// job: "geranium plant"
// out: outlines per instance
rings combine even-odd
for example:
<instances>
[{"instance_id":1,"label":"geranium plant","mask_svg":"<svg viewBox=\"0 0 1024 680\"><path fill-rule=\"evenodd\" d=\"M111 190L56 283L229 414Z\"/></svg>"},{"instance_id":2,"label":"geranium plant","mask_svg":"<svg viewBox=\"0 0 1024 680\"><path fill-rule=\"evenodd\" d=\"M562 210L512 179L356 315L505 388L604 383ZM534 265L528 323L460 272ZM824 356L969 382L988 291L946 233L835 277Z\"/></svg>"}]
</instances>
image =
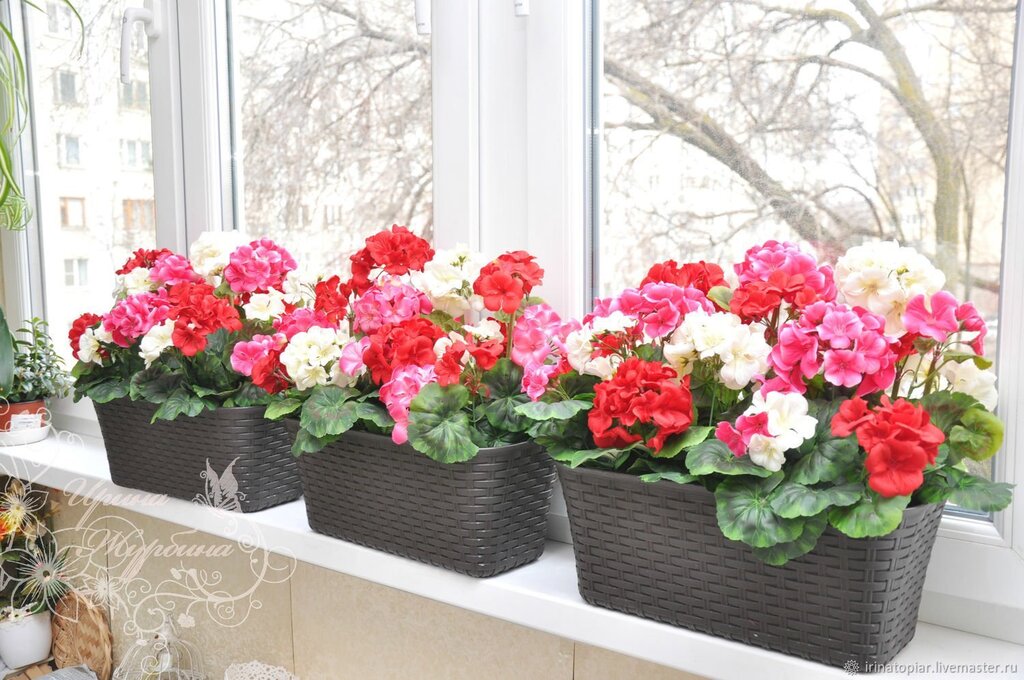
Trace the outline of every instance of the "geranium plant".
<instances>
[{"instance_id":1,"label":"geranium plant","mask_svg":"<svg viewBox=\"0 0 1024 680\"><path fill-rule=\"evenodd\" d=\"M273 331L272 320L285 311L312 313L313 283L305 278L288 251L267 238L249 240L233 232L207 232L193 246L191 259L168 250L137 250L117 272L118 282L114 306L103 315L85 313L75 321L69 334L72 354L79 361L74 368L76 399L87 396L99 404L126 397L158 405L153 420L199 415L203 410L221 407L265 405L269 395L232 369L231 357L236 345Z\"/></svg>"},{"instance_id":2,"label":"geranium plant","mask_svg":"<svg viewBox=\"0 0 1024 680\"><path fill-rule=\"evenodd\" d=\"M551 319L553 312L529 297L544 273L531 256L522 251L507 253L491 261L464 248L435 251L428 242L398 225L368 237L363 248L351 256L351 276L343 281L337 276L318 284L312 311L286 312L273 321L277 333L258 336L234 348L233 367L276 397L266 410L269 418L298 417L300 429L294 448L297 454L317 451L352 429L388 435L399 445L406 442L429 457L447 463L471 460L480 448L523 442L530 422L514 410L529 399L521 392L524 362L512 338L523 319Z\"/></svg>"},{"instance_id":3,"label":"geranium plant","mask_svg":"<svg viewBox=\"0 0 1024 680\"><path fill-rule=\"evenodd\" d=\"M971 473L967 463L992 457L1002 442L1002 425L995 415L995 378L984 355L985 323L975 307L942 290L945 276L917 252L890 242L851 248L832 269L793 244L771 241L748 250L730 286L721 267L703 262L677 265L673 260L653 266L639 287L597 302L580 327L552 334L551 352L526 363L524 387L533 401L515 409L535 422L529 432L556 459L568 465L597 467L641 476L642 480L702 485L714 493L719 526L727 538L748 544L767 563L782 564L811 550L828 525L853 538L886 535L897 528L907 505L950 501L966 508L995 512L1010 503L1011 487Z\"/></svg>"}]
</instances>

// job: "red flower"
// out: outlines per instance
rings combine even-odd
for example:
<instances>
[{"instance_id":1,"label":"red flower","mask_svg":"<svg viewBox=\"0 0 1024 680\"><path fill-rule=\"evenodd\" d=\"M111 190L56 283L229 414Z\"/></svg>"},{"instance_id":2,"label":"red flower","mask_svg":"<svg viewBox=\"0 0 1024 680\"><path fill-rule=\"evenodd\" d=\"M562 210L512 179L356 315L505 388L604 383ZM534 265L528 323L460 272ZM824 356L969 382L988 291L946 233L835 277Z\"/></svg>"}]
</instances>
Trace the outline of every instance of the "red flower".
<instances>
[{"instance_id":1,"label":"red flower","mask_svg":"<svg viewBox=\"0 0 1024 680\"><path fill-rule=\"evenodd\" d=\"M139 248L132 255L115 273L119 275L126 274L139 267L151 268L155 264L158 257L173 254L169 249L147 249Z\"/></svg>"},{"instance_id":2,"label":"red flower","mask_svg":"<svg viewBox=\"0 0 1024 680\"><path fill-rule=\"evenodd\" d=\"M352 277L347 285L358 294L362 294L370 285L369 275L374 268L381 268L389 274L398 276L406 274L411 270L422 271L424 266L435 254L427 241L413 234L405 227L393 225L390 231L384 230L368 238L363 249L351 256L352 268Z\"/></svg>"},{"instance_id":3,"label":"red flower","mask_svg":"<svg viewBox=\"0 0 1024 680\"><path fill-rule=\"evenodd\" d=\"M459 383L463 369L462 358L468 349L466 344L462 342L455 342L447 348L441 358L436 361L435 368L438 383L442 386L446 386Z\"/></svg>"},{"instance_id":4,"label":"red flower","mask_svg":"<svg viewBox=\"0 0 1024 680\"><path fill-rule=\"evenodd\" d=\"M80 339L86 330L95 326L101 321L101 317L95 314L88 313L84 313L74 321L68 335L70 345L73 357L78 360L78 354L80 347Z\"/></svg>"},{"instance_id":5,"label":"red flower","mask_svg":"<svg viewBox=\"0 0 1024 680\"><path fill-rule=\"evenodd\" d=\"M718 265L701 261L694 263L686 263L680 266L672 259L653 265L640 285L641 289L645 284L660 282L673 284L684 288L688 286L696 288L706 294L712 287L727 285L723 270Z\"/></svg>"},{"instance_id":6,"label":"red flower","mask_svg":"<svg viewBox=\"0 0 1024 680\"><path fill-rule=\"evenodd\" d=\"M179 349L185 356L191 357L205 349L207 342L206 338L207 334L201 330L194 327L187 322L179 319L175 322L172 334L172 341L175 347Z\"/></svg>"},{"instance_id":7,"label":"red flower","mask_svg":"<svg viewBox=\"0 0 1024 680\"><path fill-rule=\"evenodd\" d=\"M170 287L168 296L171 306L167 317L175 321L172 336L172 343L187 356L192 356L205 349L207 343L206 336L219 330L238 331L242 326L238 311L229 301L215 296L213 286L203 282L183 282Z\"/></svg>"},{"instance_id":8,"label":"red flower","mask_svg":"<svg viewBox=\"0 0 1024 680\"><path fill-rule=\"evenodd\" d=\"M473 358L481 369L485 371L492 369L497 362L502 356L505 350L505 341L500 339L493 339L478 343L471 340L468 346L468 350Z\"/></svg>"},{"instance_id":9,"label":"red flower","mask_svg":"<svg viewBox=\"0 0 1024 680\"><path fill-rule=\"evenodd\" d=\"M335 275L328 279L318 282L314 288L315 293L314 310L323 313L330 325L337 325L346 313L351 290L347 284L342 283L339 276Z\"/></svg>"},{"instance_id":10,"label":"red flower","mask_svg":"<svg viewBox=\"0 0 1024 680\"><path fill-rule=\"evenodd\" d=\"M272 395L287 388L289 384L279 359L281 351L276 349L270 351L266 356L256 361L253 365L251 377L254 384Z\"/></svg>"},{"instance_id":11,"label":"red flower","mask_svg":"<svg viewBox=\"0 0 1024 680\"><path fill-rule=\"evenodd\" d=\"M485 307L491 311L503 311L507 314L513 314L519 307L524 297L524 288L522 280L513 276L506 271L499 270L487 275L481 274L474 283L474 292L483 297Z\"/></svg>"},{"instance_id":12,"label":"red flower","mask_svg":"<svg viewBox=\"0 0 1024 680\"><path fill-rule=\"evenodd\" d=\"M387 382L397 368L408 365L433 366L437 360L433 347L437 340L444 335L443 330L425 318L418 317L395 324L385 324L369 336L369 344L363 354L363 361L370 371L372 380L379 385Z\"/></svg>"},{"instance_id":13,"label":"red flower","mask_svg":"<svg viewBox=\"0 0 1024 680\"><path fill-rule=\"evenodd\" d=\"M660 451L669 437L684 431L691 425L693 416L692 403L688 377L679 382L674 369L661 363L644 361L633 356L621 364L612 379L598 384L595 388L594 408L588 413L588 426L598 447L621 447L645 440L655 453Z\"/></svg>"},{"instance_id":14,"label":"red flower","mask_svg":"<svg viewBox=\"0 0 1024 680\"><path fill-rule=\"evenodd\" d=\"M923 483L923 471L926 466L935 462L939 447L945 441L945 435L931 421L927 410L901 398L893 402L885 395L877 408L869 409L863 399L855 398L844 402L830 423L834 436L843 437L855 433L859 444L867 453L865 466L869 474L868 485L885 498L910 494Z\"/></svg>"},{"instance_id":15,"label":"red flower","mask_svg":"<svg viewBox=\"0 0 1024 680\"><path fill-rule=\"evenodd\" d=\"M778 291L769 284L761 281L752 281L742 285L735 290L730 302L730 311L739 316L746 322L758 321L766 318L781 305L782 298Z\"/></svg>"}]
</instances>

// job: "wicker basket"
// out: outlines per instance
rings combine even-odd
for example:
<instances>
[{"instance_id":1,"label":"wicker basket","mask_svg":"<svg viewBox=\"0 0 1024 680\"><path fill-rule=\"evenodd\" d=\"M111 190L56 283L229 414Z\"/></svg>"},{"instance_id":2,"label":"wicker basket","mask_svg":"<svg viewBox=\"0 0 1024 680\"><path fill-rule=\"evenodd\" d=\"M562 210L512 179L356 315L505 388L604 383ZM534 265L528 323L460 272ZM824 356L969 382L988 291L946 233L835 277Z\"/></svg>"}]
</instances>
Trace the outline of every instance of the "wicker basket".
<instances>
[{"instance_id":1,"label":"wicker basket","mask_svg":"<svg viewBox=\"0 0 1024 680\"><path fill-rule=\"evenodd\" d=\"M909 508L900 527L887 537L854 540L829 528L812 552L781 567L766 566L743 544L725 539L718 526L713 495L703 487L664 481L649 484L623 473L557 466L567 505L574 545L580 594L592 604L840 667L864 669L890 661L913 638L926 570L942 512L941 504Z\"/></svg>"},{"instance_id":2,"label":"wicker basket","mask_svg":"<svg viewBox=\"0 0 1024 680\"><path fill-rule=\"evenodd\" d=\"M310 527L317 532L476 577L493 576L539 559L546 541L546 518L555 474L553 464L540 448L531 443L483 449L469 462L443 465L405 445L395 445L388 437L351 431L316 454L303 454L298 458ZM289 427L296 432L298 424L290 420Z\"/></svg>"},{"instance_id":3,"label":"wicker basket","mask_svg":"<svg viewBox=\"0 0 1024 680\"><path fill-rule=\"evenodd\" d=\"M284 425L263 418L263 407L221 408L192 417L181 416L175 420L150 422L156 408L154 404L122 398L105 404L94 404L106 448L112 481L118 485L243 512L253 512L294 500L301 496L301 485L295 460L290 451L291 437Z\"/></svg>"}]
</instances>

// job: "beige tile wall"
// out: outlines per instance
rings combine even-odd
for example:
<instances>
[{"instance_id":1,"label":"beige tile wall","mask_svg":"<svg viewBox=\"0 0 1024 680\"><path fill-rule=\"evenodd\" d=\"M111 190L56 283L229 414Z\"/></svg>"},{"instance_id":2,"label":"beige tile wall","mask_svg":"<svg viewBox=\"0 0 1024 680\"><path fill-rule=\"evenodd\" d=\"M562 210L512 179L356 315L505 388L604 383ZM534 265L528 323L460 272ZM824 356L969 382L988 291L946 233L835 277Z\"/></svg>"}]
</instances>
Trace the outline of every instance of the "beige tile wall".
<instances>
[{"instance_id":1,"label":"beige tile wall","mask_svg":"<svg viewBox=\"0 0 1024 680\"><path fill-rule=\"evenodd\" d=\"M53 524L62 545L72 547L74 578L78 586L105 593L115 639L115 656L118 660L135 638L137 629L156 625L146 610L155 607L172 611L182 637L200 647L210 680L220 680L229 664L255 660L288 669L303 680L615 680L641 677L647 680L696 680L691 675L475 613L263 551L246 552L239 544L118 508L86 505L55 491L54 496L61 505Z\"/></svg>"}]
</instances>

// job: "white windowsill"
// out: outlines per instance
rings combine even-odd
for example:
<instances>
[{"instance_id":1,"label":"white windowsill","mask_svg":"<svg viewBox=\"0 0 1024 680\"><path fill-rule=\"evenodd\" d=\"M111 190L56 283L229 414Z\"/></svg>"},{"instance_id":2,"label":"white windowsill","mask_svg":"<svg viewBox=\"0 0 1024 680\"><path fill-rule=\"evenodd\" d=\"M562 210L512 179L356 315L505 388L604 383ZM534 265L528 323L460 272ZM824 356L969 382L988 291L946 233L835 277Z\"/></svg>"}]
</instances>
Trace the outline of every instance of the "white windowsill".
<instances>
[{"instance_id":1,"label":"white windowsill","mask_svg":"<svg viewBox=\"0 0 1024 680\"><path fill-rule=\"evenodd\" d=\"M556 635L712 678L849 678L845 671L588 605L579 596L571 546L551 541L540 561L491 579L475 579L313 533L308 525L302 500L246 516L213 509L207 506L124 489L112 484L101 439L64 434L39 443L20 447L0 447L0 468L4 473L228 539L255 538L265 549L322 567ZM1017 664L1018 673L1024 671L1024 647L921 622L914 640L893 662L918 669L925 678L979 676L971 672L941 672L936 665ZM872 678L907 678L907 670L898 669L891 674L873 674ZM987 677L1016 677L1008 672ZM140 441L140 455L145 455L145 444Z\"/></svg>"}]
</instances>

